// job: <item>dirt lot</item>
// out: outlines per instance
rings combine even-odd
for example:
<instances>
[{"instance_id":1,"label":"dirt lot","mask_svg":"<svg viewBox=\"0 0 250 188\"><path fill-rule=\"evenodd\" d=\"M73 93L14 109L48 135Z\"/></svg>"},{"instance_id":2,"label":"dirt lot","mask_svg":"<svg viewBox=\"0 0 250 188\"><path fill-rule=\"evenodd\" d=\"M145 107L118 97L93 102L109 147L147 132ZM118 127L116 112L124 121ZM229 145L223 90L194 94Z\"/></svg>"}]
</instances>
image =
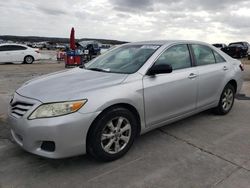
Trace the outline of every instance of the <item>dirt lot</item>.
<instances>
[{"instance_id":1,"label":"dirt lot","mask_svg":"<svg viewBox=\"0 0 250 188\"><path fill-rule=\"evenodd\" d=\"M9 97L15 90L18 87L27 80L40 75L64 69L63 63L59 64L53 60L36 63L32 65L0 65L0 188L11 187L42 187L106 187L110 188L125 187L190 187L194 188L207 187L220 187L231 188L249 187L250 183L250 100L236 100L233 110L226 116L216 116L208 111L204 112L192 117L161 128L144 135L137 140L129 153L121 159L110 163L99 163L85 156L74 157L66 159L56 160L45 159L28 153L19 148L10 138L9 130L9 126L6 120L6 113ZM250 62L244 60L245 68L245 81L242 92L250 97Z\"/></svg>"}]
</instances>

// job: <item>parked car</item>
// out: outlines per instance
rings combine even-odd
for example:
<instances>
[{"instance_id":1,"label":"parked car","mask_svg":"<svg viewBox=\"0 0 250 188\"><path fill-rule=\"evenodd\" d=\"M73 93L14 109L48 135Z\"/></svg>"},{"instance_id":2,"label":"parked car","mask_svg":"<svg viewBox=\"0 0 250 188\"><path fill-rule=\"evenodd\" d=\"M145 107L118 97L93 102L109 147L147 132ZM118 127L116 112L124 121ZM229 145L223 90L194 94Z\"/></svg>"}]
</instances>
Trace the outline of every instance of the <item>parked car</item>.
<instances>
[{"instance_id":1,"label":"parked car","mask_svg":"<svg viewBox=\"0 0 250 188\"><path fill-rule=\"evenodd\" d=\"M66 48L66 46L62 44L56 44L55 49L61 50L65 50Z\"/></svg>"},{"instance_id":2,"label":"parked car","mask_svg":"<svg viewBox=\"0 0 250 188\"><path fill-rule=\"evenodd\" d=\"M82 42L78 42L77 45L78 45L78 49L80 49L84 52L85 50L89 51L87 52L92 54L90 55L100 55L101 48L100 48L99 44L95 41L80 41Z\"/></svg>"},{"instance_id":3,"label":"parked car","mask_svg":"<svg viewBox=\"0 0 250 188\"><path fill-rule=\"evenodd\" d=\"M48 50L55 50L56 48L56 43L51 42L47 42L44 44L44 48Z\"/></svg>"},{"instance_id":4,"label":"parked car","mask_svg":"<svg viewBox=\"0 0 250 188\"><path fill-rule=\"evenodd\" d=\"M6 63L10 62L15 63L23 63L32 64L36 59L37 61L40 57L39 51L40 50L31 48L25 45L11 43L11 44L6 43L4 44L0 44L0 63Z\"/></svg>"},{"instance_id":5,"label":"parked car","mask_svg":"<svg viewBox=\"0 0 250 188\"><path fill-rule=\"evenodd\" d=\"M247 56L249 53L250 55L250 46L248 42L233 42L235 43L230 43L228 47L222 48L221 50L229 55L234 58L241 58Z\"/></svg>"},{"instance_id":6,"label":"parked car","mask_svg":"<svg viewBox=\"0 0 250 188\"><path fill-rule=\"evenodd\" d=\"M132 145L137 135L143 134L149 131L208 109L213 109L217 114L224 115L229 113L234 103L234 96L240 91L243 81L243 67L239 60L233 59L218 49L206 43L191 41L150 41L125 44L111 50L81 67L62 72L55 73L32 80L27 82L17 90L10 102L9 117L11 128L11 133L16 143L29 152L49 158L61 158L87 153L100 160L109 161L117 159L124 155Z\"/></svg>"},{"instance_id":7,"label":"parked car","mask_svg":"<svg viewBox=\"0 0 250 188\"><path fill-rule=\"evenodd\" d=\"M227 47L227 45L222 43L218 43L214 44L211 44L217 48L221 49Z\"/></svg>"},{"instance_id":8,"label":"parked car","mask_svg":"<svg viewBox=\"0 0 250 188\"><path fill-rule=\"evenodd\" d=\"M37 48L42 49L46 47L45 42L38 42L40 43L35 43L31 46L34 48Z\"/></svg>"}]
</instances>

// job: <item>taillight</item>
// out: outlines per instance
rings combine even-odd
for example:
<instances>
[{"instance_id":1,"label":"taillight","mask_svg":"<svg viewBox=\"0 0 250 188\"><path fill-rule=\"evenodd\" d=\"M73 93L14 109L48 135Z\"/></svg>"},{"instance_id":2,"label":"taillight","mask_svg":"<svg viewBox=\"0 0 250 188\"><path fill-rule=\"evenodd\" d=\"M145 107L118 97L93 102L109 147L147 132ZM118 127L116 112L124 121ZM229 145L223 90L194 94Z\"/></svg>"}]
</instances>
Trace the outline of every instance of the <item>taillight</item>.
<instances>
[{"instance_id":1,"label":"taillight","mask_svg":"<svg viewBox=\"0 0 250 188\"><path fill-rule=\"evenodd\" d=\"M242 72L243 70L244 72L244 64L241 63L239 66Z\"/></svg>"}]
</instances>

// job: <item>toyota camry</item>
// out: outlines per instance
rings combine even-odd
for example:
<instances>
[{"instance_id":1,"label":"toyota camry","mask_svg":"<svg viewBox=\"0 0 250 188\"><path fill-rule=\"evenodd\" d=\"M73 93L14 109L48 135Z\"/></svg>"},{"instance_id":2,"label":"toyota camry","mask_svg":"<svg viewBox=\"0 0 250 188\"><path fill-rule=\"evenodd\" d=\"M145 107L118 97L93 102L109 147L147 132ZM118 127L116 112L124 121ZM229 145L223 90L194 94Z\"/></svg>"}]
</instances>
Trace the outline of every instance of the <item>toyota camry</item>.
<instances>
[{"instance_id":1,"label":"toyota camry","mask_svg":"<svg viewBox=\"0 0 250 188\"><path fill-rule=\"evenodd\" d=\"M124 44L113 49L80 67L43 76L24 83L14 94L10 102L9 119L11 126L11 133L17 144L27 151L38 155L50 158L63 158L87 153L99 160L109 161L120 158L129 150L137 136L152 130L211 108L216 114L223 115L229 113L234 103L234 97L240 90L243 82L242 77L243 65L237 60L230 57L218 49L206 43L194 41L149 41Z\"/></svg>"}]
</instances>

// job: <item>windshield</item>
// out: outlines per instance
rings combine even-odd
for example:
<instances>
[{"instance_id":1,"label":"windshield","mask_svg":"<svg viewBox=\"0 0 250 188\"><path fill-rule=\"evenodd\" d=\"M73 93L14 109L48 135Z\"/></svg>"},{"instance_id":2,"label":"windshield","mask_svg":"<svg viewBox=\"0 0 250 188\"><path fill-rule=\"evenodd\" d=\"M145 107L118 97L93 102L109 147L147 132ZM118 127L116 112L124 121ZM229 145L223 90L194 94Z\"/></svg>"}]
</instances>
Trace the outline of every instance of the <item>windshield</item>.
<instances>
[{"instance_id":1,"label":"windshield","mask_svg":"<svg viewBox=\"0 0 250 188\"><path fill-rule=\"evenodd\" d=\"M100 56L92 61L86 64L85 63L85 68L88 69L98 71L117 73L131 74L137 71L160 46L158 45L126 45L117 48Z\"/></svg>"}]
</instances>

